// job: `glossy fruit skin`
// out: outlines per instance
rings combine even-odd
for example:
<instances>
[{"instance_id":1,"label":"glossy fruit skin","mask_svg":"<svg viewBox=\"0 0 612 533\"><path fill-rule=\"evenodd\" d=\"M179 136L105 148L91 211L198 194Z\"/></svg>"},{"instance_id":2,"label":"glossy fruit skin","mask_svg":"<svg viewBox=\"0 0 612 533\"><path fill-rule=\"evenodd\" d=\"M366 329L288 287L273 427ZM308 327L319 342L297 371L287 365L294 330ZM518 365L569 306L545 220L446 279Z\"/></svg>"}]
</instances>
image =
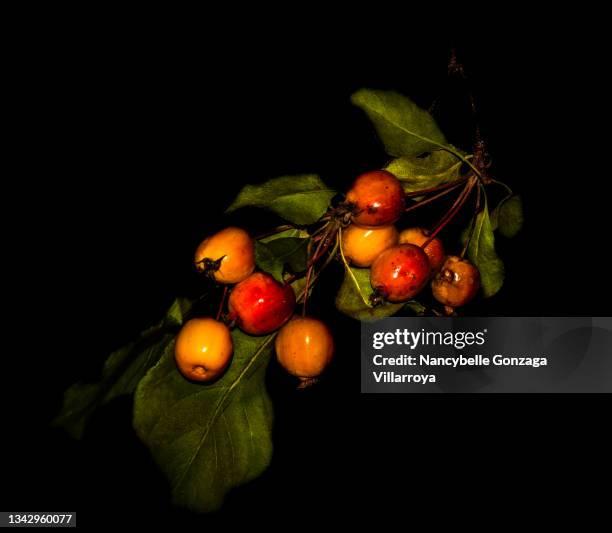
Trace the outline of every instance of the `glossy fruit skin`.
<instances>
[{"instance_id":1,"label":"glossy fruit skin","mask_svg":"<svg viewBox=\"0 0 612 533\"><path fill-rule=\"evenodd\" d=\"M364 227L374 227L392 225L400 218L405 209L405 193L399 180L389 172L382 170L378 170L362 174L356 179L346 196L346 202L354 207L355 213L352 220L357 224Z\"/></svg>"},{"instance_id":2,"label":"glossy fruit skin","mask_svg":"<svg viewBox=\"0 0 612 533\"><path fill-rule=\"evenodd\" d=\"M431 284L433 295L435 299L446 306L455 307L459 307L464 305L474 298L480 287L480 275L478 269L469 261L456 256L448 256L439 272L435 276Z\"/></svg>"},{"instance_id":3,"label":"glossy fruit skin","mask_svg":"<svg viewBox=\"0 0 612 533\"><path fill-rule=\"evenodd\" d=\"M228 227L205 239L196 249L194 261L199 272L205 270L206 266L202 261L208 259L215 261L221 259L219 267L213 274L216 281L222 284L234 284L246 279L253 271L255 267L254 242L247 232L242 229L234 227Z\"/></svg>"},{"instance_id":4,"label":"glossy fruit skin","mask_svg":"<svg viewBox=\"0 0 612 533\"><path fill-rule=\"evenodd\" d=\"M175 344L175 359L178 369L184 377L190 380L204 382L214 380L222 374L229 364L233 350L233 343L229 329L225 324L211 318L196 318L186 322L178 335Z\"/></svg>"},{"instance_id":5,"label":"glossy fruit skin","mask_svg":"<svg viewBox=\"0 0 612 533\"><path fill-rule=\"evenodd\" d=\"M445 253L443 245L440 239L436 237L423 249L428 257L432 272L437 272L444 262L445 258ZM402 231L399 236L399 243L402 244L406 243L421 246L428 240L428 236L423 228L409 228Z\"/></svg>"},{"instance_id":6,"label":"glossy fruit skin","mask_svg":"<svg viewBox=\"0 0 612 533\"><path fill-rule=\"evenodd\" d=\"M428 258L420 247L410 244L401 244L386 250L379 255L372 265L370 277L372 287L387 300L391 302L399 302L407 300L413 297L422 289L429 279L430 271Z\"/></svg>"},{"instance_id":7,"label":"glossy fruit skin","mask_svg":"<svg viewBox=\"0 0 612 533\"><path fill-rule=\"evenodd\" d=\"M344 256L353 265L360 267L369 267L378 256L385 250L397 244L399 236L397 229L393 226L383 226L375 228L363 228L354 224L352 224L342 232L342 244Z\"/></svg>"},{"instance_id":8,"label":"glossy fruit skin","mask_svg":"<svg viewBox=\"0 0 612 533\"><path fill-rule=\"evenodd\" d=\"M275 340L275 347L278 361L288 373L301 378L314 378L322 374L324 370L331 361L334 353L334 339L329 329L322 321L309 317L296 317L285 325L278 334Z\"/></svg>"},{"instance_id":9,"label":"glossy fruit skin","mask_svg":"<svg viewBox=\"0 0 612 533\"><path fill-rule=\"evenodd\" d=\"M236 321L238 326L248 334L257 335L267 334L279 328L289 320L293 313L296 301L294 292L290 285L284 285L279 283L266 273L256 272L238 284L231 292L228 304L229 312L229 318Z\"/></svg>"}]
</instances>

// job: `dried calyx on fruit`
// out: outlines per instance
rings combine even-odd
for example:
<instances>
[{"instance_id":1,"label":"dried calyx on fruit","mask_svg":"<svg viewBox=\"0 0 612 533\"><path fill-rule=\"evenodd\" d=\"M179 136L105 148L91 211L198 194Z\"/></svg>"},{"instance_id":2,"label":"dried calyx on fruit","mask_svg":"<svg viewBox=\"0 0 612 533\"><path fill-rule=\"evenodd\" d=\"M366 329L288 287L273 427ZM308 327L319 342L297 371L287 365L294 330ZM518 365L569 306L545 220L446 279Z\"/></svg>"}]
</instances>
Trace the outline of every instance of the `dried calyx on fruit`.
<instances>
[{"instance_id":1,"label":"dried calyx on fruit","mask_svg":"<svg viewBox=\"0 0 612 533\"><path fill-rule=\"evenodd\" d=\"M246 278L253 272L255 265L254 244L252 239L246 231L235 227L228 227L203 240L196 250L194 260L196 267L199 271L211 276L220 284L231 284L238 283Z\"/></svg>"}]
</instances>

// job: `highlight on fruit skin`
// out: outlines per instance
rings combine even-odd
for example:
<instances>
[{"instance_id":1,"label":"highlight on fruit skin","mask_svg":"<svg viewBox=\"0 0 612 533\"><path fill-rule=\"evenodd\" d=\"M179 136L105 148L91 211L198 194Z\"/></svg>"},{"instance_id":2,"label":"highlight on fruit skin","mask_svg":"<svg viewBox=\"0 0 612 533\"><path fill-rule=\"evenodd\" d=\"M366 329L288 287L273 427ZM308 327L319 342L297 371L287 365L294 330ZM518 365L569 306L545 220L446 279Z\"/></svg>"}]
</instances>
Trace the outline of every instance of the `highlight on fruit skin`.
<instances>
[{"instance_id":1,"label":"highlight on fruit skin","mask_svg":"<svg viewBox=\"0 0 612 533\"><path fill-rule=\"evenodd\" d=\"M343 253L346 259L353 265L359 267L369 267L378 256L385 250L397 244L399 236L397 229L393 225L374 228L363 228L354 224L352 224L342 231L342 243Z\"/></svg>"},{"instance_id":2,"label":"highlight on fruit skin","mask_svg":"<svg viewBox=\"0 0 612 533\"><path fill-rule=\"evenodd\" d=\"M346 203L353 207L354 214L353 219L354 223L364 227L374 227L392 225L400 218L405 209L405 193L399 180L392 174L384 170L377 170L362 174L356 178L351 188L346 195Z\"/></svg>"},{"instance_id":3,"label":"highlight on fruit skin","mask_svg":"<svg viewBox=\"0 0 612 533\"><path fill-rule=\"evenodd\" d=\"M291 285L278 283L273 277L266 273L260 272L255 272L234 287L229 297L228 306L229 311L228 318L236 322L239 328L250 335L264 335L276 330L286 323L292 317L296 302L295 294Z\"/></svg>"},{"instance_id":4,"label":"highlight on fruit skin","mask_svg":"<svg viewBox=\"0 0 612 533\"><path fill-rule=\"evenodd\" d=\"M196 250L194 260L197 269L201 272L209 272L219 284L235 284L247 278L255 270L255 263L254 244L253 240L245 230L235 227L227 227L202 241Z\"/></svg>"},{"instance_id":5,"label":"highlight on fruit skin","mask_svg":"<svg viewBox=\"0 0 612 533\"><path fill-rule=\"evenodd\" d=\"M229 328L223 323L212 318L206 317L192 319L186 322L176 338L175 349L175 359L178 369L185 378L193 381L206 382L214 380L222 374L229 364L233 350L233 343Z\"/></svg>"},{"instance_id":6,"label":"highlight on fruit skin","mask_svg":"<svg viewBox=\"0 0 612 533\"><path fill-rule=\"evenodd\" d=\"M295 317L280 330L275 340L275 348L278 361L287 372L305 381L320 376L331 361L334 354L334 342L332 334L326 324L320 320L309 317Z\"/></svg>"},{"instance_id":7,"label":"highlight on fruit skin","mask_svg":"<svg viewBox=\"0 0 612 533\"><path fill-rule=\"evenodd\" d=\"M441 240L436 237L423 249L428 258L432 272L436 272L442 265L445 259L445 251ZM422 228L415 227L402 230L399 235L399 244L413 244L421 247L429 238L426 231Z\"/></svg>"},{"instance_id":8,"label":"highlight on fruit skin","mask_svg":"<svg viewBox=\"0 0 612 533\"><path fill-rule=\"evenodd\" d=\"M432 292L435 299L446 306L453 307L460 307L466 304L474 298L480 287L480 275L478 270L469 260L456 256L448 256L439 272L434 277L431 284Z\"/></svg>"},{"instance_id":9,"label":"highlight on fruit skin","mask_svg":"<svg viewBox=\"0 0 612 533\"><path fill-rule=\"evenodd\" d=\"M430 273L429 261L424 251L418 246L411 244L400 244L382 252L372 265L370 276L371 285L375 292L391 302L402 302L410 299L420 292L429 279Z\"/></svg>"}]
</instances>

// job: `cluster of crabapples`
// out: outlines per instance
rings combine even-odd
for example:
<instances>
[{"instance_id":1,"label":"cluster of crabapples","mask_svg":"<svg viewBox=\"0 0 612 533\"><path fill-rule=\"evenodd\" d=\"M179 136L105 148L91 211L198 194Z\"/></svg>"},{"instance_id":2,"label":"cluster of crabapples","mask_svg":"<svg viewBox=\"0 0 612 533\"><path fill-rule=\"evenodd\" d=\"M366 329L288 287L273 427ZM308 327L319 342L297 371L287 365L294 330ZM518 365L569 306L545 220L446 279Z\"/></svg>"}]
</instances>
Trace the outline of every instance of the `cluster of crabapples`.
<instances>
[{"instance_id":1,"label":"cluster of crabapples","mask_svg":"<svg viewBox=\"0 0 612 533\"><path fill-rule=\"evenodd\" d=\"M351 223L342 233L342 249L347 260L356 267L370 268L370 280L376 298L382 298L393 303L411 300L431 281L432 295L448 309L463 306L475 296L480 286L479 270L467 260L457 256L446 256L443 244L439 238L430 236L424 228L414 227L398 231L394 224L400 219L405 210L405 196L403 188L398 179L386 170L367 172L358 177L346 197L347 204L352 211Z\"/></svg>"},{"instance_id":2,"label":"cluster of crabapples","mask_svg":"<svg viewBox=\"0 0 612 533\"><path fill-rule=\"evenodd\" d=\"M245 230L234 227L228 227L202 241L195 253L195 267L222 285L232 285L228 303L228 313L223 321L209 317L191 319L183 327L177 338L175 349L175 358L180 372L189 380L206 382L217 379L228 368L233 352L233 343L228 324L237 326L249 335L267 335L279 330L274 342L277 358L286 371L307 383L321 374L333 357L334 341L329 328L320 320L306 316L294 316L296 297L291 285L277 281L267 273L255 271L254 240ZM399 180L388 171L378 170L363 174L357 178L340 206L330 210L329 216L341 231L341 255L354 267L369 268L374 301L404 302L413 298L430 282L434 297L449 310L464 305L474 297L481 285L478 269L467 260L457 256L446 256L441 240L421 228L408 228L400 232L395 226L406 209L404 190Z\"/></svg>"},{"instance_id":3,"label":"cluster of crabapples","mask_svg":"<svg viewBox=\"0 0 612 533\"><path fill-rule=\"evenodd\" d=\"M236 325L248 335L266 335L280 329L274 342L278 361L291 374L305 381L313 379L320 375L331 360L334 352L334 342L329 328L321 321L315 318L294 316L296 298L292 285L280 283L266 272L255 272L254 242L247 232L240 228L228 227L204 240L196 250L195 259L196 268L211 275L218 284L233 285L229 298L226 322L208 317L191 319L183 327L177 338L175 349L175 360L180 371L187 379L204 382L214 380L224 373L230 362L233 351L233 342L227 322Z\"/></svg>"}]
</instances>

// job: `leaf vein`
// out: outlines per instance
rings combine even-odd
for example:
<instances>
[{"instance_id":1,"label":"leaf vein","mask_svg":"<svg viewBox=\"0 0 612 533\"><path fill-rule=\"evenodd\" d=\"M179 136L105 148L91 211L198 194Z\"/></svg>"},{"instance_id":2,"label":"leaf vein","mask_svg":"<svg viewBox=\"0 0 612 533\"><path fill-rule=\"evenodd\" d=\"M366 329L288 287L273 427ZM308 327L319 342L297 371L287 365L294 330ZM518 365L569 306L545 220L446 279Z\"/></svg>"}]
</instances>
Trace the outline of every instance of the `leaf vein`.
<instances>
[{"instance_id":1,"label":"leaf vein","mask_svg":"<svg viewBox=\"0 0 612 533\"><path fill-rule=\"evenodd\" d=\"M231 394L247 372L253 365L258 358L275 335L269 335L262 343L249 362L243 369L232 383L224 392L216 403L215 408L204 430L203 434L188 461L182 472L177 479L174 486L177 488L182 484L185 479L187 474L201 450L203 445L207 438L227 398Z\"/></svg>"}]
</instances>

